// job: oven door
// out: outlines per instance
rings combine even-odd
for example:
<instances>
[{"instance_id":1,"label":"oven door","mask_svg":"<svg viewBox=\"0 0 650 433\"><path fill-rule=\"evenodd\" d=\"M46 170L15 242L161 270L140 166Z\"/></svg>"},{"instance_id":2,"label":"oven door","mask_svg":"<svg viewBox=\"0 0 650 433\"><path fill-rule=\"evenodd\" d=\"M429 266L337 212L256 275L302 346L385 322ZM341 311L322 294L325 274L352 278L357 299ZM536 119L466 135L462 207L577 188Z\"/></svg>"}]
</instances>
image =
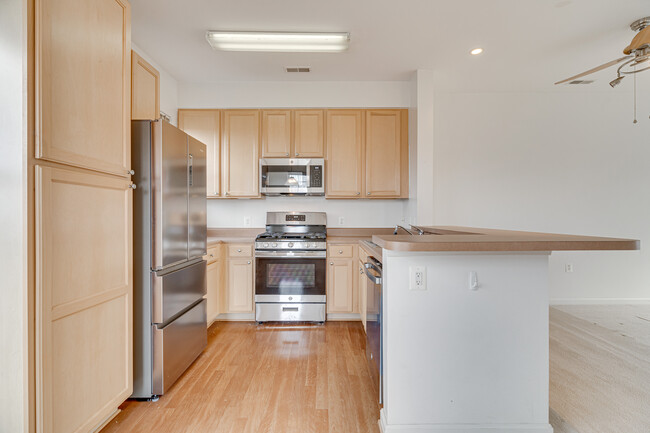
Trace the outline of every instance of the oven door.
<instances>
[{"instance_id":1,"label":"oven door","mask_svg":"<svg viewBox=\"0 0 650 433\"><path fill-rule=\"evenodd\" d=\"M326 299L326 259L322 257L298 257L294 256L288 257L275 256L271 257L256 257L255 302L260 303L324 303Z\"/></svg>"}]
</instances>

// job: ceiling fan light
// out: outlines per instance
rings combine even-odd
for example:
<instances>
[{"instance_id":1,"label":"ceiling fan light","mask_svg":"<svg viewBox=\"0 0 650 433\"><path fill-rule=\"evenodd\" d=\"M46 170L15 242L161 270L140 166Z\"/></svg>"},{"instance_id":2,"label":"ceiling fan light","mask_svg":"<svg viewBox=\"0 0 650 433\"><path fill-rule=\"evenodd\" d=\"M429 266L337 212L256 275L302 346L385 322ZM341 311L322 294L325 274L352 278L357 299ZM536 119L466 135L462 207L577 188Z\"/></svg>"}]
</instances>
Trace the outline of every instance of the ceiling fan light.
<instances>
[{"instance_id":1,"label":"ceiling fan light","mask_svg":"<svg viewBox=\"0 0 650 433\"><path fill-rule=\"evenodd\" d=\"M205 36L212 48L227 51L259 51L282 52L341 52L348 49L350 37L349 33L323 33L305 32L301 33L289 32L260 32L238 31L208 31Z\"/></svg>"},{"instance_id":2,"label":"ceiling fan light","mask_svg":"<svg viewBox=\"0 0 650 433\"><path fill-rule=\"evenodd\" d=\"M609 85L613 88L620 84L624 77L625 76L620 76L610 82Z\"/></svg>"}]
</instances>

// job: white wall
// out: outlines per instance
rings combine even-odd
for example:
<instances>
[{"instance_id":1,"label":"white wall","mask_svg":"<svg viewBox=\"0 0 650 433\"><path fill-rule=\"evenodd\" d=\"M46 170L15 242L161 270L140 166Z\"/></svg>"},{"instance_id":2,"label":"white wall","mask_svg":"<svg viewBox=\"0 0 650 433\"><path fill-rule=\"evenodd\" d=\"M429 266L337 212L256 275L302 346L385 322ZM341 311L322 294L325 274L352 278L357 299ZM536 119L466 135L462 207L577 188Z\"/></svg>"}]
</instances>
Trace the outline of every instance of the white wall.
<instances>
[{"instance_id":1,"label":"white wall","mask_svg":"<svg viewBox=\"0 0 650 433\"><path fill-rule=\"evenodd\" d=\"M343 81L327 82L305 81L278 81L274 82L225 82L201 85L183 83L179 84L179 108L265 108L286 107L290 108L305 107L357 107L361 108L374 107L409 107L410 91L409 82L347 82Z\"/></svg>"},{"instance_id":2,"label":"white wall","mask_svg":"<svg viewBox=\"0 0 650 433\"><path fill-rule=\"evenodd\" d=\"M434 200L436 224L442 224L632 238L641 239L641 252L571 252L553 253L550 260L551 282L551 298L553 302L628 302L641 298L650 300L650 107L647 101L647 91L639 94L639 124L632 125L632 94L628 91L565 91L549 93L436 93L435 110L435 178L432 192ZM574 273L564 273L566 263L574 264ZM639 89L648 89L646 84L640 81Z\"/></svg>"},{"instance_id":3,"label":"white wall","mask_svg":"<svg viewBox=\"0 0 650 433\"><path fill-rule=\"evenodd\" d=\"M25 149L26 127L24 122L26 111L23 76L25 56L24 38L24 5L22 0L3 0L0 4L0 151L2 155L0 162L0 210L0 272L2 276L0 310L0 403L0 432L24 432L27 428L27 324L26 247L25 229L26 213L26 153Z\"/></svg>"},{"instance_id":4,"label":"white wall","mask_svg":"<svg viewBox=\"0 0 650 433\"><path fill-rule=\"evenodd\" d=\"M182 82L179 86L179 108L308 107L410 107L411 87L409 82L324 82L288 81L284 82L233 82L202 85L193 85ZM329 224L333 227L387 227L403 222L408 200L328 200L316 197L302 197L280 198L273 197L260 200L208 200L208 227L246 227L244 221L246 217L251 217L251 227L263 227L266 211L298 210L305 211L327 211ZM339 226L339 219L344 216L344 224Z\"/></svg>"},{"instance_id":5,"label":"white wall","mask_svg":"<svg viewBox=\"0 0 650 433\"><path fill-rule=\"evenodd\" d=\"M177 125L178 96L178 81L168 73L153 59L136 45L132 43L132 49L159 71L160 75L160 110L171 117L171 122L173 125Z\"/></svg>"}]
</instances>

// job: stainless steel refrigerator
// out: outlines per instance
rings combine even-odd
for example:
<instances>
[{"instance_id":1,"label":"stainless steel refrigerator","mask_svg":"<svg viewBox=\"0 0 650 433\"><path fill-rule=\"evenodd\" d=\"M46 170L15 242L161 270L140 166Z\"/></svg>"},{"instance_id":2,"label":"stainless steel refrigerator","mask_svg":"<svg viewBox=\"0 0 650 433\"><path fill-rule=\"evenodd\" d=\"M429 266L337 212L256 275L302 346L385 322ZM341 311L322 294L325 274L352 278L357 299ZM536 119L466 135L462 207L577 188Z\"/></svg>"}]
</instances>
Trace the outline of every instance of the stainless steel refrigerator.
<instances>
[{"instance_id":1,"label":"stainless steel refrigerator","mask_svg":"<svg viewBox=\"0 0 650 433\"><path fill-rule=\"evenodd\" d=\"M134 389L131 398L149 398L164 394L207 346L206 313L206 263L202 258L206 251L206 146L164 120L152 121L132 121L132 151L133 179L136 186L134 197Z\"/></svg>"}]
</instances>

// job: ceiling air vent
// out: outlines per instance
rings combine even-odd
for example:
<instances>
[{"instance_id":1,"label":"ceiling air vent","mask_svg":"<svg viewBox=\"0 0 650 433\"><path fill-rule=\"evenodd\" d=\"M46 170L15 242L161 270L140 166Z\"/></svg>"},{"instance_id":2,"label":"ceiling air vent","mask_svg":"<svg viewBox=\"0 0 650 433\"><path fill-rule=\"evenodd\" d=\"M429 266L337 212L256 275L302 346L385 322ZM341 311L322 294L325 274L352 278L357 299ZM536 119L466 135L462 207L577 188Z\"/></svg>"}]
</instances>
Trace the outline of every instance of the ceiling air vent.
<instances>
[{"instance_id":1,"label":"ceiling air vent","mask_svg":"<svg viewBox=\"0 0 650 433\"><path fill-rule=\"evenodd\" d=\"M290 67L285 67L285 71L289 73L306 73L310 72L310 67L308 66L294 66Z\"/></svg>"},{"instance_id":2,"label":"ceiling air vent","mask_svg":"<svg viewBox=\"0 0 650 433\"><path fill-rule=\"evenodd\" d=\"M594 82L594 80L574 80L570 82L567 84L576 85L590 84Z\"/></svg>"}]
</instances>

